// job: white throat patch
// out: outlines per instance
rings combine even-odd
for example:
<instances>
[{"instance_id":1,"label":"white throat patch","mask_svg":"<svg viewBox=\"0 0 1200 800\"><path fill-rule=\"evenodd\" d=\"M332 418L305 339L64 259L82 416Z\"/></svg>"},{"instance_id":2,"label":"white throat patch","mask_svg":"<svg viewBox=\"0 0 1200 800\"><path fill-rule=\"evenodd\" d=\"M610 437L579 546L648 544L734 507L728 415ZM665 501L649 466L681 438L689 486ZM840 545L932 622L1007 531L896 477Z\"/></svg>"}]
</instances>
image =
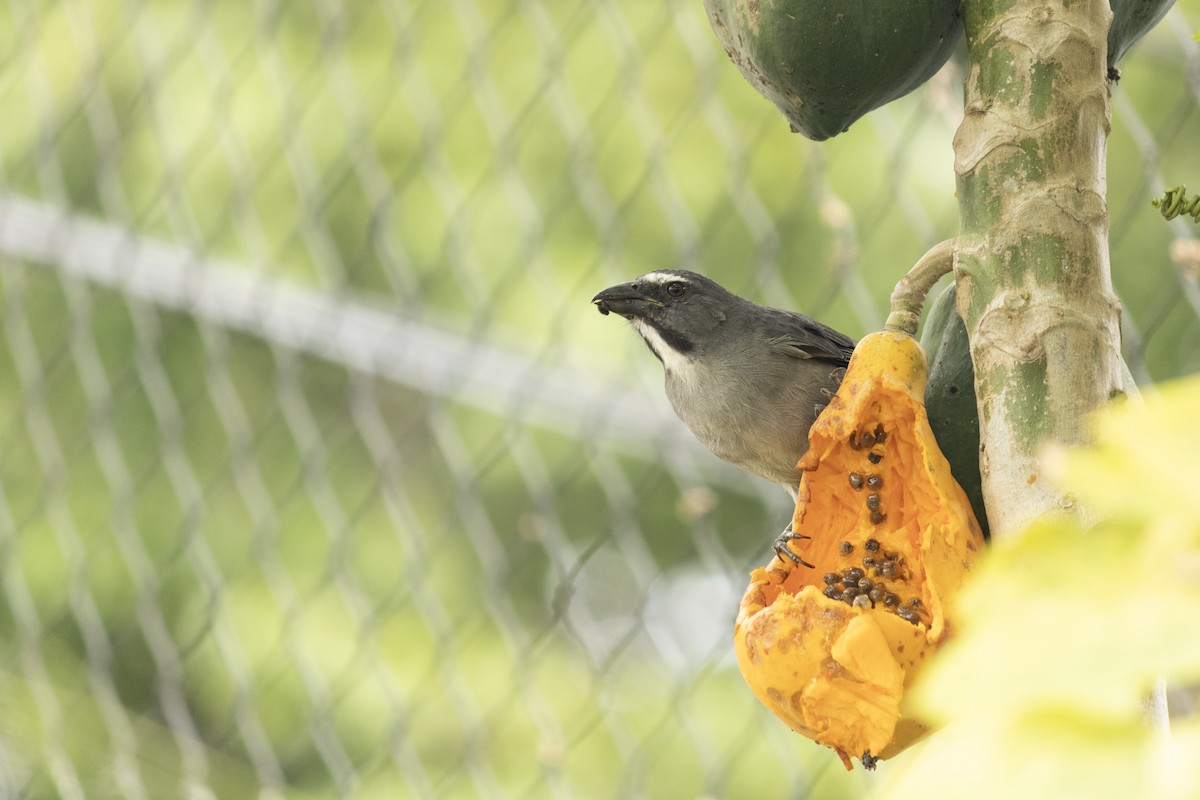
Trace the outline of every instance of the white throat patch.
<instances>
[{"instance_id":1,"label":"white throat patch","mask_svg":"<svg viewBox=\"0 0 1200 800\"><path fill-rule=\"evenodd\" d=\"M653 326L638 318L634 318L631 322L637 331L644 337L661 359L666 370L682 380L691 380L694 374L695 366L691 358L687 355L678 352L667 343Z\"/></svg>"}]
</instances>

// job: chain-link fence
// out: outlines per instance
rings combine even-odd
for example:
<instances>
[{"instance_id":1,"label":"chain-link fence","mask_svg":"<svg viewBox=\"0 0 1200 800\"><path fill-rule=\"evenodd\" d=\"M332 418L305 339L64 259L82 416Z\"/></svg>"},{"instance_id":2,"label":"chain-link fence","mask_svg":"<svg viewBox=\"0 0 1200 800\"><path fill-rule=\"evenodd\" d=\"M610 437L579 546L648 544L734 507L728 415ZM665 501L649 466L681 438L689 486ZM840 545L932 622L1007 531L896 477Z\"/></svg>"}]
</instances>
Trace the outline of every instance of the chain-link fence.
<instances>
[{"instance_id":1,"label":"chain-link fence","mask_svg":"<svg viewBox=\"0 0 1200 800\"><path fill-rule=\"evenodd\" d=\"M340 3L333 0L10 0L0 11L0 569L0 795L32 797L841 797L861 794L864 778L777 724L747 692L730 657L731 621L745 578L789 513L786 494L723 465L688 438L662 397L660 369L633 334L588 305L597 289L664 265L698 269L761 302L804 310L856 336L879 326L891 284L925 248L957 230L951 142L961 110L962 65L954 60L925 87L820 146L803 140L736 73L708 28L700 0L473 0ZM1167 224L1148 203L1166 186L1200 179L1200 0L1184 0L1128 58L1114 97L1109 179L1113 273L1126 307L1127 358L1143 382L1200 370L1200 260L1178 244L1199 230L1186 217Z\"/></svg>"}]
</instances>

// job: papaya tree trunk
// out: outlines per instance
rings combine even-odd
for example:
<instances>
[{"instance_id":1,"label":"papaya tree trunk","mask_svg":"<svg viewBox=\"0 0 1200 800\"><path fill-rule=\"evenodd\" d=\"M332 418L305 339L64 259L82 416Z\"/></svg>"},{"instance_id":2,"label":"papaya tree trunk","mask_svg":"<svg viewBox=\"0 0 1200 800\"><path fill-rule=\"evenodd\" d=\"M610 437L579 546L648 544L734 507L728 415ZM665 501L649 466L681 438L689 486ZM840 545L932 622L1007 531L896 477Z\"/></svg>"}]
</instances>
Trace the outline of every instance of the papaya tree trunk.
<instances>
[{"instance_id":1,"label":"papaya tree trunk","mask_svg":"<svg viewBox=\"0 0 1200 800\"><path fill-rule=\"evenodd\" d=\"M1106 65L1107 33L1112 15L1107 0L964 0L963 7L970 60L965 86L965 115L954 141L960 229L955 255L957 306L968 329L980 418L982 489L993 536L1002 536L1049 510L1076 511L1073 501L1042 479L1037 457L1045 443L1080 444L1088 439L1088 415L1121 390L1119 303L1111 287L1105 167L1110 118Z\"/></svg>"}]
</instances>

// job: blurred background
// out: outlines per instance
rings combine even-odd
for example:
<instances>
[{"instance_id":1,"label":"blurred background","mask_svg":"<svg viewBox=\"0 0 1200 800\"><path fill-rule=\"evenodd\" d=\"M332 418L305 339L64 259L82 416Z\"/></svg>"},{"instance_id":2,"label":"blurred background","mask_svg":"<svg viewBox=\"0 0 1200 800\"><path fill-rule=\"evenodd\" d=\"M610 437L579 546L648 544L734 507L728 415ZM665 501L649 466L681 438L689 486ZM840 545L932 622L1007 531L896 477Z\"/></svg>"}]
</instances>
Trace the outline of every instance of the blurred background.
<instances>
[{"instance_id":1,"label":"blurred background","mask_svg":"<svg viewBox=\"0 0 1200 800\"><path fill-rule=\"evenodd\" d=\"M744 82L709 31L701 0L380 0L9 0L0 9L0 796L39 798L859 797L870 780L776 722L743 686L728 646L738 596L790 512L786 494L722 464L691 441L662 396L660 367L623 320L598 315L588 301L598 289L665 265L700 270L761 303L802 310L857 337L880 326L892 284L930 245L957 232L951 142L961 111L962 62L825 144L804 141ZM1149 201L1171 185L1200 189L1200 1L1184 0L1126 59L1114 97L1108 174L1113 276L1125 306L1126 359L1144 385L1200 370L1200 262L1191 218L1165 222Z\"/></svg>"}]
</instances>

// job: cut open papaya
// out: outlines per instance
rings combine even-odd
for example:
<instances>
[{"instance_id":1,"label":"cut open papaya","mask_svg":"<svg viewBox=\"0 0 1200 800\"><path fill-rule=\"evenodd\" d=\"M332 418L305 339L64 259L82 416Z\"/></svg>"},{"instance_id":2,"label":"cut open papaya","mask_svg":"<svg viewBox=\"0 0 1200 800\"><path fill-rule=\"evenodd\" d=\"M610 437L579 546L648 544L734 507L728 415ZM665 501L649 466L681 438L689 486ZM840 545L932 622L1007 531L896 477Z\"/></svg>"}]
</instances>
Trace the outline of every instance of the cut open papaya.
<instances>
[{"instance_id":1,"label":"cut open papaya","mask_svg":"<svg viewBox=\"0 0 1200 800\"><path fill-rule=\"evenodd\" d=\"M902 695L924 662L949 633L948 601L985 545L980 527L935 440L923 407L928 364L918 343L908 334L888 330L865 337L857 346L840 389L810 429L810 449L798 465L804 470L791 529L799 537L788 545L801 562L779 557L754 572L741 603L735 633L735 650L742 673L757 697L792 729L836 750L848 769L856 756L868 767L906 747L925 733L920 721L905 717Z\"/></svg>"}]
</instances>

